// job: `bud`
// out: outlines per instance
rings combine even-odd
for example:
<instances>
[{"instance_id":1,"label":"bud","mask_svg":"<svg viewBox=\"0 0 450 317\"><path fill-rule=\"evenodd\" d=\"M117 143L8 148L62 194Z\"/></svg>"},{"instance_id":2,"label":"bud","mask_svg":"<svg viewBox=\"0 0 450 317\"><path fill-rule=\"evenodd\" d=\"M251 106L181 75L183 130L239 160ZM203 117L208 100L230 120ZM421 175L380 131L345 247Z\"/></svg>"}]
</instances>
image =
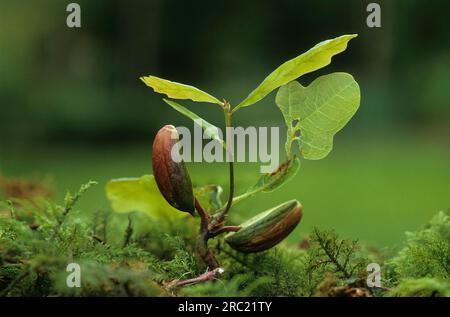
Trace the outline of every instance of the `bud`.
<instances>
[{"instance_id":1,"label":"bud","mask_svg":"<svg viewBox=\"0 0 450 317\"><path fill-rule=\"evenodd\" d=\"M154 177L160 191L169 204L178 209L193 214L194 210L194 198L191 180L189 174L183 161L175 162L172 158L171 152L174 145L178 142L179 136L177 131L173 125L167 125L160 129L156 136L153 144L152 159Z\"/></svg>"},{"instance_id":2,"label":"bud","mask_svg":"<svg viewBox=\"0 0 450 317\"><path fill-rule=\"evenodd\" d=\"M252 253L266 250L276 245L289 235L295 228L300 221L303 214L303 206L296 200L291 200L265 212L261 213L245 222L241 225L241 229L237 232L231 233L226 236L225 240L232 248L245 253Z\"/></svg>"}]
</instances>

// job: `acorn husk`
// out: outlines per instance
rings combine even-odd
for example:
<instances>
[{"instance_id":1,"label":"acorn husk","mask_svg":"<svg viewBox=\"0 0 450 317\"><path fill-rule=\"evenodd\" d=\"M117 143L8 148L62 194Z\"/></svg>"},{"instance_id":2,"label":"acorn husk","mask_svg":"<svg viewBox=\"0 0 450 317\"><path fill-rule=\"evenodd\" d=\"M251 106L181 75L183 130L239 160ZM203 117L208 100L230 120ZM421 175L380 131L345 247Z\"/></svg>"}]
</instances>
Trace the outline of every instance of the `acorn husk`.
<instances>
[{"instance_id":1,"label":"acorn husk","mask_svg":"<svg viewBox=\"0 0 450 317\"><path fill-rule=\"evenodd\" d=\"M153 144L152 157L153 173L158 187L161 193L168 203L178 210L193 214L195 209L194 204L194 197L192 183L187 169L185 165L184 161L177 162L173 160L171 152L173 147L179 140L179 136L176 128L172 125L166 125L158 131Z\"/></svg>"},{"instance_id":2,"label":"acorn husk","mask_svg":"<svg viewBox=\"0 0 450 317\"><path fill-rule=\"evenodd\" d=\"M303 212L303 206L296 200L291 200L267 211L263 212L243 223L240 230L229 234L225 237L225 241L233 248L241 252L248 253L260 252L271 248L279 243L289 235L296 227L302 218Z\"/></svg>"}]
</instances>

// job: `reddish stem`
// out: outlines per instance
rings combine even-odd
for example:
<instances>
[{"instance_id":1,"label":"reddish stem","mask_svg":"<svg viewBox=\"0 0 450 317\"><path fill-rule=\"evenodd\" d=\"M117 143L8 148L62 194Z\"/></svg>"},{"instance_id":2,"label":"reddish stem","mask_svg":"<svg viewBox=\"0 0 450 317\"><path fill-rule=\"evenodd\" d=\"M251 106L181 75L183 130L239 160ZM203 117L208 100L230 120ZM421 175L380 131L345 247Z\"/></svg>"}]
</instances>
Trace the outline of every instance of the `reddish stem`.
<instances>
[{"instance_id":1,"label":"reddish stem","mask_svg":"<svg viewBox=\"0 0 450 317\"><path fill-rule=\"evenodd\" d=\"M208 249L209 230L208 225L209 227L209 222L210 218L197 199L195 199L195 206L201 218L201 224L198 242L197 244L198 248L199 254L202 259L208 267L209 269L213 270L218 268L219 264L214 255L212 251Z\"/></svg>"},{"instance_id":2,"label":"reddish stem","mask_svg":"<svg viewBox=\"0 0 450 317\"><path fill-rule=\"evenodd\" d=\"M209 234L208 238L212 238L223 233L230 232L236 232L240 230L242 228L239 226L224 226L214 231L210 231Z\"/></svg>"},{"instance_id":3,"label":"reddish stem","mask_svg":"<svg viewBox=\"0 0 450 317\"><path fill-rule=\"evenodd\" d=\"M197 277L189 279L183 280L178 280L172 281L169 285L170 288L187 286L197 284L203 282L210 281L216 278L225 271L221 268L217 268L213 270L205 273Z\"/></svg>"}]
</instances>

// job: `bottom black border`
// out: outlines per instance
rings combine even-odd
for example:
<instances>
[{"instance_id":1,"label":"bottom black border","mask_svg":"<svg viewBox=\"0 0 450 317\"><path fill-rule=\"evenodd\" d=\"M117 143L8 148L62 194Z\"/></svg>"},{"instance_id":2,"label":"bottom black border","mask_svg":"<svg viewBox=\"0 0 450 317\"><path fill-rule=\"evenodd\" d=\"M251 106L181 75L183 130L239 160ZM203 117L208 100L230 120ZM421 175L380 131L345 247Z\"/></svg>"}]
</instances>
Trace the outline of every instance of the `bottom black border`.
<instances>
[{"instance_id":1,"label":"bottom black border","mask_svg":"<svg viewBox=\"0 0 450 317\"><path fill-rule=\"evenodd\" d=\"M309 312L309 309L314 309L314 314L329 311L354 313L359 315L368 313L387 314L393 309L412 310L422 309L427 312L437 311L439 305L448 305L450 301L446 298L241 298L229 298L184 298L178 297L172 298L62 298L52 297L54 298L0 298L0 309L1 315L5 314L5 308L9 311L9 315L16 314L23 310L38 312L45 316L54 313L60 317L69 314L103 313L110 311L124 315L137 314L141 315L143 313L147 316L155 316L156 311L171 314L178 314L194 313L199 316L206 316L220 314L250 313L265 314L276 314L284 312L295 312L295 315Z\"/></svg>"}]
</instances>

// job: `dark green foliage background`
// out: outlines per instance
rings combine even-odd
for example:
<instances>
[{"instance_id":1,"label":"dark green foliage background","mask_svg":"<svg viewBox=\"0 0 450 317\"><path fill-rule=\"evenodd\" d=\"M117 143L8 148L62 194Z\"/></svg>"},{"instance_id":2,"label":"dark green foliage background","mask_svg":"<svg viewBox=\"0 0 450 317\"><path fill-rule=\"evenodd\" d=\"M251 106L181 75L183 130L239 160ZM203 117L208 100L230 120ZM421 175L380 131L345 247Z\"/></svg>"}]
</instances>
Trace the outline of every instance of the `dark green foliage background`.
<instances>
[{"instance_id":1,"label":"dark green foliage background","mask_svg":"<svg viewBox=\"0 0 450 317\"><path fill-rule=\"evenodd\" d=\"M315 226L334 228L347 237L357 237L371 244L382 246L398 246L406 230L416 229L438 211L449 207L450 154L448 93L444 85L450 81L448 3L441 1L380 1L382 9L382 28L370 30L366 25L366 5L371 1L208 1L140 0L100 2L79 0L82 10L82 29L68 29L65 25L67 2L56 0L41 0L37 7L32 0L0 1L0 172L9 176L52 176L59 200L69 190L75 191L81 183L93 178L102 184L114 177L138 176L151 173L150 150L154 133L166 123L191 126L191 122L163 103L161 98L138 80L138 76L152 74L197 86L219 97L225 97L234 105L245 97L266 75L282 62L299 54L320 41L347 33L360 33L346 52L335 57L331 65L300 80L305 85L318 76L335 71L345 71L354 75L361 87L362 100L360 109L345 129L337 135L333 152L321 162L304 162L299 173L289 187L272 195L264 195L243 204L234 213L237 222L268 207L296 197L305 207L305 216L300 227L291 238L294 243ZM240 112L235 121L236 125L283 126L283 120L272 95L256 105ZM195 184L219 183L226 187L226 164L195 164L189 167ZM96 187L80 204L80 209L89 214L109 208L101 185ZM258 164L237 164L237 192L241 193L257 180ZM212 105L193 105L189 108L221 127L223 114Z\"/></svg>"}]
</instances>

